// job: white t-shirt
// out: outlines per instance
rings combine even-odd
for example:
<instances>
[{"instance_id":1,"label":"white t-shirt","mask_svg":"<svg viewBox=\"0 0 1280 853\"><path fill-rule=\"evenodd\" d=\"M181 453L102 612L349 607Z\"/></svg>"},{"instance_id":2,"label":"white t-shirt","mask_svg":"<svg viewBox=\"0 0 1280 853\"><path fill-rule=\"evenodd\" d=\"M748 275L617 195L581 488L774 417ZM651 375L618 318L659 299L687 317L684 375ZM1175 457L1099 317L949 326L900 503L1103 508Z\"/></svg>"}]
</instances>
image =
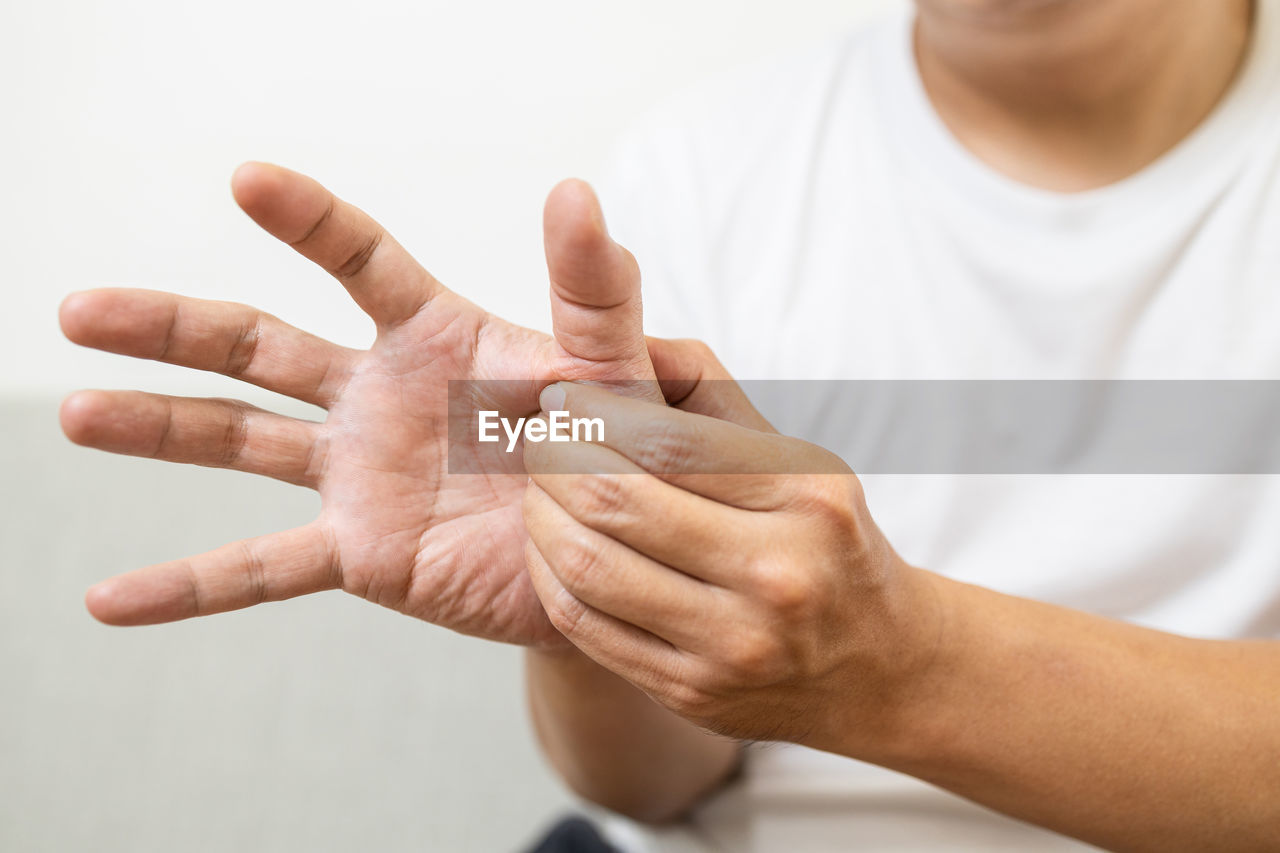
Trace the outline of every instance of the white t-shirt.
<instances>
[{"instance_id":1,"label":"white t-shirt","mask_svg":"<svg viewBox=\"0 0 1280 853\"><path fill-rule=\"evenodd\" d=\"M1027 187L994 172L960 145L936 116L921 85L910 46L911 12L905 9L834 44L701 88L652 116L623 141L603 197L612 232L636 253L644 273L647 329L655 335L702 337L741 379L1280 378L1280 0L1261 0L1251 53L1227 97L1198 129L1161 159L1125 181L1094 191L1064 195ZM985 587L1201 637L1280 637L1280 478L1264 476L900 477L864 477L871 511L896 548L911 563ZM788 744L749 748L743 778L707 803L681 830L633 836L626 844L660 850L809 851L1061 850L1081 845L987 811L907 776ZM782 431L805 436L815 424L783 420Z\"/></svg>"}]
</instances>

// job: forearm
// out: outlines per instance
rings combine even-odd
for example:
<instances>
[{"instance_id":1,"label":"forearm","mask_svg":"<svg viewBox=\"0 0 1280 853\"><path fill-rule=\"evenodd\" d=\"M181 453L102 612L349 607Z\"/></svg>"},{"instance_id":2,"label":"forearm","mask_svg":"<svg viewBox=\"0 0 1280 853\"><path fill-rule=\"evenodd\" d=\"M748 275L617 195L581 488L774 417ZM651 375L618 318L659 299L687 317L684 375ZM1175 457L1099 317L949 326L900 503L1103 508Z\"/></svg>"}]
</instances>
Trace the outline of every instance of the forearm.
<instances>
[{"instance_id":1,"label":"forearm","mask_svg":"<svg viewBox=\"0 0 1280 853\"><path fill-rule=\"evenodd\" d=\"M604 489L573 473L582 459L571 445L536 444L524 451L531 481L523 516L538 558L527 561L530 578L552 624L570 641L687 719L736 737L796 742L906 772L1013 816L1101 845L1126 849L1274 849L1280 824L1280 643L1195 641L960 584L904 564L874 522L858 481L842 460L815 445L624 397L587 385L562 384L564 406L576 416L596 416L634 427L610 432L593 458L617 473ZM574 761L607 760L584 742L609 750L628 745L598 728L577 737ZM608 712L567 702L556 710L561 723L577 712L599 727ZM757 475L762 458L804 475ZM640 476L641 470L716 471L717 475ZM642 767L647 745L625 759Z\"/></svg>"},{"instance_id":2,"label":"forearm","mask_svg":"<svg viewBox=\"0 0 1280 853\"><path fill-rule=\"evenodd\" d=\"M937 657L899 718L894 737L874 746L849 735L829 748L905 771L1007 814L1107 847L1128 850L1267 849L1280 837L1280 645L1266 642L1218 642L1187 639L1005 595L931 576L947 614Z\"/></svg>"},{"instance_id":3,"label":"forearm","mask_svg":"<svg viewBox=\"0 0 1280 853\"><path fill-rule=\"evenodd\" d=\"M739 746L735 741L709 734L657 704L637 688L602 667L575 649L549 651L529 650L525 658L529 704L534 726L545 754L570 787L582 797L638 820L660 823L680 816L728 778L738 764Z\"/></svg>"}]
</instances>

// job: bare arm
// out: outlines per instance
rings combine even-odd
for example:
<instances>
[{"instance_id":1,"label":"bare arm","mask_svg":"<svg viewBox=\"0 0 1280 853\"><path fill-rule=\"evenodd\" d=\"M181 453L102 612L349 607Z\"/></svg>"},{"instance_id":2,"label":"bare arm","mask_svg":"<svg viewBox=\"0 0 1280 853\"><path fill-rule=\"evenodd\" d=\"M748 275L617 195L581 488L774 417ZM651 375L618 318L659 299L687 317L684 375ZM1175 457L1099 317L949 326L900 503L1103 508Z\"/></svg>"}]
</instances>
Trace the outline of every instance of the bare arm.
<instances>
[{"instance_id":1,"label":"bare arm","mask_svg":"<svg viewBox=\"0 0 1280 853\"><path fill-rule=\"evenodd\" d=\"M535 729L547 758L574 792L591 801L642 822L664 822L681 816L707 794L721 785L737 767L739 748L735 741L708 733L662 707L638 689L574 649L548 651L528 650L526 659L529 706Z\"/></svg>"},{"instance_id":2,"label":"bare arm","mask_svg":"<svg viewBox=\"0 0 1280 853\"><path fill-rule=\"evenodd\" d=\"M840 460L813 445L560 382L570 413L602 417L608 425L603 445L541 444L525 458L533 477L523 510L537 556L529 561L531 578L551 620L577 647L693 723L733 737L798 743L904 771L1012 816L1109 848L1127 850L1274 850L1280 845L1280 643L1193 640L964 585L908 565L895 553L868 513L859 483ZM800 474L755 474L759 459Z\"/></svg>"},{"instance_id":3,"label":"bare arm","mask_svg":"<svg viewBox=\"0 0 1280 853\"><path fill-rule=\"evenodd\" d=\"M947 613L939 656L894 728L900 735L893 753L873 756L887 764L1011 815L1106 847L1129 850L1264 850L1280 845L1280 645L1273 642L1220 642L1186 639L934 577ZM873 748L845 732L837 751L865 755Z\"/></svg>"},{"instance_id":4,"label":"bare arm","mask_svg":"<svg viewBox=\"0 0 1280 853\"><path fill-rule=\"evenodd\" d=\"M528 700L533 724L545 755L572 790L591 801L642 822L661 823L680 817L730 779L740 764L740 742L711 733L673 713L630 683L570 645L547 650L530 648L526 654ZM669 405L682 410L696 412L770 434L774 428L757 412L710 350L702 342L649 339L648 350ZM526 559L538 566L540 558L536 550L526 550Z\"/></svg>"}]
</instances>

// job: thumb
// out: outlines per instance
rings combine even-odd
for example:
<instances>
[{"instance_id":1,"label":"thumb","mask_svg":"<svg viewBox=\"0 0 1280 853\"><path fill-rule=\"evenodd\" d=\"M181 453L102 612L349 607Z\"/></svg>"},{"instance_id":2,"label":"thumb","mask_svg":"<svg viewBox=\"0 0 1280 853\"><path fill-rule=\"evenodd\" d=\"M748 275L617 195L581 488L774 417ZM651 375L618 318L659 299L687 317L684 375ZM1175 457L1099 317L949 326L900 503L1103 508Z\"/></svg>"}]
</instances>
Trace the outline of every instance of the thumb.
<instances>
[{"instance_id":1,"label":"thumb","mask_svg":"<svg viewBox=\"0 0 1280 853\"><path fill-rule=\"evenodd\" d=\"M551 285L551 309L554 338L562 350L577 363L574 379L600 382L655 379L642 328L640 275L638 265L630 252L612 240L607 231L600 205L591 187L583 181L571 179L559 183L549 194L544 210L544 243Z\"/></svg>"}]
</instances>

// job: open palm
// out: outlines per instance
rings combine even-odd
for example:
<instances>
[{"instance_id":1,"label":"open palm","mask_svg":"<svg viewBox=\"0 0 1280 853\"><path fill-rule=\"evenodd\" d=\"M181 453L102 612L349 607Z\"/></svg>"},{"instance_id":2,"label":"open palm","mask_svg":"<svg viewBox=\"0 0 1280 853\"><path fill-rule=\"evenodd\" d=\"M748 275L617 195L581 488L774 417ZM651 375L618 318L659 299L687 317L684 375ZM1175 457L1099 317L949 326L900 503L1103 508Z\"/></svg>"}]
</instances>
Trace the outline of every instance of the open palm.
<instances>
[{"instance_id":1,"label":"open palm","mask_svg":"<svg viewBox=\"0 0 1280 853\"><path fill-rule=\"evenodd\" d=\"M146 624L209 614L337 587L424 620L492 639L536 645L558 641L523 570L522 473L450 473L448 459L448 380L503 379L487 406L516 414L536 413L540 388L557 379L598 381L652 379L655 375L640 324L639 277L632 257L608 238L593 194L579 181L559 185L548 201L545 225L555 338L504 322L443 287L374 221L305 176L267 164L246 164L232 181L236 200L263 228L333 274L377 324L377 340L367 352L339 347L247 306L205 301L151 291L109 289L75 294L64 302L60 320L69 339L95 348L223 373L328 409L323 424L284 417L236 401L169 397L138 392L84 391L69 397L62 409L62 428L75 442L115 452L249 471L319 490L323 511L307 526L231 544L203 555L137 570L92 587L86 599L92 614L112 624ZM686 360L679 370L694 374L700 367Z\"/></svg>"}]
</instances>

